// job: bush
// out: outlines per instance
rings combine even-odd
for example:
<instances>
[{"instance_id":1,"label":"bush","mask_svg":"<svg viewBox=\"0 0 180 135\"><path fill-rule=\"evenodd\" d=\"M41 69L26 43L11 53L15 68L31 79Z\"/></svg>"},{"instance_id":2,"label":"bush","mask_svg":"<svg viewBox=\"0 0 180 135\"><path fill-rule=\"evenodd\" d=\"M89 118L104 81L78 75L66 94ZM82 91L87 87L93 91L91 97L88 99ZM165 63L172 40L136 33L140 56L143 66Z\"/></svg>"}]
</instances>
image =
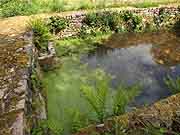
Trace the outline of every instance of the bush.
<instances>
[{"instance_id":1,"label":"bush","mask_svg":"<svg viewBox=\"0 0 180 135\"><path fill-rule=\"evenodd\" d=\"M51 16L53 17L50 17L47 25L49 26L51 32L56 34L62 30L69 26L69 21L66 19L61 17L55 16Z\"/></svg>"},{"instance_id":2,"label":"bush","mask_svg":"<svg viewBox=\"0 0 180 135\"><path fill-rule=\"evenodd\" d=\"M108 12L98 13L93 13L87 14L84 20L83 19L83 23L89 26L90 27L94 27L100 29L102 31L106 31L110 30L115 31L118 26L120 23L120 18L118 13L116 12L112 12L106 11Z\"/></svg>"},{"instance_id":3,"label":"bush","mask_svg":"<svg viewBox=\"0 0 180 135\"><path fill-rule=\"evenodd\" d=\"M39 51L42 52L47 52L48 48L48 41L50 40L51 36L49 32L49 29L45 23L44 20L43 20L39 18L37 19L31 20L29 23L29 27L28 25L29 29L31 29L32 30L34 35L34 39L33 40L34 44Z\"/></svg>"},{"instance_id":4,"label":"bush","mask_svg":"<svg viewBox=\"0 0 180 135\"><path fill-rule=\"evenodd\" d=\"M129 11L126 11L121 13L121 18L122 18L127 31L130 32L141 32L143 30L142 27L142 18L139 16L134 14Z\"/></svg>"},{"instance_id":5,"label":"bush","mask_svg":"<svg viewBox=\"0 0 180 135\"><path fill-rule=\"evenodd\" d=\"M132 32L142 32L143 30L142 23L142 19L140 16L133 14L130 12L129 11L125 12L117 13L119 12L115 12L105 11L107 12L99 13L93 13L87 14L83 21L83 25L84 24L82 28L88 28L84 26L88 26L89 28L90 29L95 28L96 31L100 31L105 32L109 31L122 32L127 32L125 31Z\"/></svg>"}]
</instances>

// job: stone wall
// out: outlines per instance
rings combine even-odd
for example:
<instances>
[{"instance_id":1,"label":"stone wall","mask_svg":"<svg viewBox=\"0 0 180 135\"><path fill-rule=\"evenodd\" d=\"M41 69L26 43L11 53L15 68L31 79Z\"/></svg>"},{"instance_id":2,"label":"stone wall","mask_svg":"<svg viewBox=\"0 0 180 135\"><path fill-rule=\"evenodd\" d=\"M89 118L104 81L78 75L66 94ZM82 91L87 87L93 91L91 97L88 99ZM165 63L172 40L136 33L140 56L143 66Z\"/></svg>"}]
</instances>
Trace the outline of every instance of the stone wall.
<instances>
[{"instance_id":1,"label":"stone wall","mask_svg":"<svg viewBox=\"0 0 180 135\"><path fill-rule=\"evenodd\" d=\"M34 126L37 119L37 115L36 117L33 116L34 110L32 109L34 92L32 90L31 76L32 72L35 68L36 62L37 62L36 58L36 50L32 43L32 34L27 34L29 35L15 37L8 39L4 38L0 40L0 77L0 135L30 135L30 131L33 125Z\"/></svg>"},{"instance_id":2,"label":"stone wall","mask_svg":"<svg viewBox=\"0 0 180 135\"><path fill-rule=\"evenodd\" d=\"M70 37L75 36L80 32L82 24L82 22L85 17L87 13L88 12L82 12L84 13L79 13L70 15L63 17L69 20L69 27L59 33L58 36L60 38ZM142 16L147 18L147 16L150 16L152 18L154 16L158 16L163 9L164 11L162 12L166 13L170 13L172 17L173 16L177 14L179 14L180 10L178 7L166 7L162 8L141 8L137 9L131 8L133 9L128 9L128 11L131 11L133 13L142 15ZM90 11L92 12L96 12L113 11L121 12L123 11L127 11L127 9L108 9L104 10L100 10Z\"/></svg>"},{"instance_id":3,"label":"stone wall","mask_svg":"<svg viewBox=\"0 0 180 135\"><path fill-rule=\"evenodd\" d=\"M180 116L180 94L177 94L162 100L148 107L145 107L129 113L127 113L123 115L114 117L107 120L106 120L104 124L98 125L91 125L88 127L81 130L76 134L74 135L91 135L94 133L114 132L118 135L125 133L129 135L144 135L141 129L145 129L149 126L156 127L156 128L161 127L165 128L171 131L171 130L179 132L180 128L179 120ZM172 135L176 133L174 133L168 132L170 133L166 135ZM114 128L119 127L116 129Z\"/></svg>"}]
</instances>

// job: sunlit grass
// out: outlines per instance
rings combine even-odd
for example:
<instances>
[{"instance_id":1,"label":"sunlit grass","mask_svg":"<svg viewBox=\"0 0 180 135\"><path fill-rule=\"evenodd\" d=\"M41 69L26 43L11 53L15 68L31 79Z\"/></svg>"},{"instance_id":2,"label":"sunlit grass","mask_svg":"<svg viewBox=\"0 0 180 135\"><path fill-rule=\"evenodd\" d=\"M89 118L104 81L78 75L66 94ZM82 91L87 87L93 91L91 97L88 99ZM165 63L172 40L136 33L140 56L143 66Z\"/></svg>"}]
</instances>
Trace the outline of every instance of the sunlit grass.
<instances>
[{"instance_id":1,"label":"sunlit grass","mask_svg":"<svg viewBox=\"0 0 180 135\"><path fill-rule=\"evenodd\" d=\"M0 1L0 16L7 17L19 15L29 15L38 13L53 12L59 12L76 10L93 9L111 8L115 7L119 8L124 7L133 7L140 8L157 7L161 5L165 5L169 4L180 5L180 1L178 0L95 0L95 2L93 2L90 0L33 0L29 2L26 2L24 3L19 0L13 0L7 3L2 1Z\"/></svg>"}]
</instances>

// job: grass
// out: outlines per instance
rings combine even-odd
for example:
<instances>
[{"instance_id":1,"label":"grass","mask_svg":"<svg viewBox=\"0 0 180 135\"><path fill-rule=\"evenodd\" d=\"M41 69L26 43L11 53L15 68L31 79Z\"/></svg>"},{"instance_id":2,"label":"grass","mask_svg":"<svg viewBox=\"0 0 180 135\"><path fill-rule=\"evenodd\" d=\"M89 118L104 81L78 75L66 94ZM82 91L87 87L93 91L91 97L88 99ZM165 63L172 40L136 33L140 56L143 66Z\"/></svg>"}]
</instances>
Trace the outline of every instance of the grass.
<instances>
[{"instance_id":1,"label":"grass","mask_svg":"<svg viewBox=\"0 0 180 135\"><path fill-rule=\"evenodd\" d=\"M115 7L132 7L141 8L156 7L160 5L167 4L172 4L174 3L178 5L180 2L177 0L131 0L127 1L121 0L111 0L95 0L97 1L93 3L89 0L86 1L82 0L31 0L29 3L25 1L17 0L2 0L4 1L0 1L0 15L3 17L7 17L21 15L28 15L45 12L58 12L75 10L90 9L110 8Z\"/></svg>"}]
</instances>

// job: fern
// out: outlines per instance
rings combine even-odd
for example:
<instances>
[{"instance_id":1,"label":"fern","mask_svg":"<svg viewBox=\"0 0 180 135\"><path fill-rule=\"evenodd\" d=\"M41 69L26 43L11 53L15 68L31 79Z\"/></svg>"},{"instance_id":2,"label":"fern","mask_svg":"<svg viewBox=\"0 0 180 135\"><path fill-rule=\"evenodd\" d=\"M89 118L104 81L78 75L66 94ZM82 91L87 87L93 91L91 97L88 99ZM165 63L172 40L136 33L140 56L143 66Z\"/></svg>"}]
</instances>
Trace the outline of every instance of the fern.
<instances>
[{"instance_id":1,"label":"fern","mask_svg":"<svg viewBox=\"0 0 180 135\"><path fill-rule=\"evenodd\" d=\"M83 86L81 90L83 94L84 97L92 107L95 112L97 116L99 121L102 122L103 122L104 118L105 118L106 110L106 101L108 93L108 90L106 86L103 85L105 84L101 85L95 90L91 87L89 86Z\"/></svg>"},{"instance_id":2,"label":"fern","mask_svg":"<svg viewBox=\"0 0 180 135\"><path fill-rule=\"evenodd\" d=\"M105 118L109 117L107 116L118 115L123 114L125 112L125 108L128 104L139 92L139 86L136 86L126 87L122 85L116 90L111 90L110 86L109 85L109 80L105 79L104 79L97 81L97 85L96 88L86 85L81 88L82 95L90 105L96 114L99 121L99 122L103 122ZM112 107L108 107L109 104Z\"/></svg>"},{"instance_id":3,"label":"fern","mask_svg":"<svg viewBox=\"0 0 180 135\"><path fill-rule=\"evenodd\" d=\"M179 92L180 92L180 77L174 78L176 79L171 79L173 78L169 76L165 79L165 83L169 89L174 93L172 94L175 94Z\"/></svg>"},{"instance_id":4,"label":"fern","mask_svg":"<svg viewBox=\"0 0 180 135\"><path fill-rule=\"evenodd\" d=\"M133 86L129 87L125 87L124 85L121 85L113 96L113 115L119 115L124 113L125 112L125 108L131 100L133 100L135 96L139 94L140 88L138 85Z\"/></svg>"}]
</instances>

